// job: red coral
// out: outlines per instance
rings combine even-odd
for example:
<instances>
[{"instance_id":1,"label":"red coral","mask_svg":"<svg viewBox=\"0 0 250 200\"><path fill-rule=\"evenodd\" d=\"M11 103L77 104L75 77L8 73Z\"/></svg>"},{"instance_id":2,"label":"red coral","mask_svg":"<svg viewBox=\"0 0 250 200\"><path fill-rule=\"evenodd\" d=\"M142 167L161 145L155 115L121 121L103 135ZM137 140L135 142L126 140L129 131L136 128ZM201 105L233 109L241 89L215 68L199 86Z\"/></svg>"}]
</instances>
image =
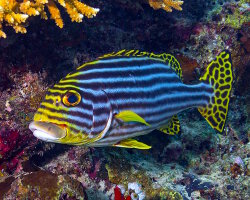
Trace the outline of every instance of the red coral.
<instances>
[{"instance_id":1,"label":"red coral","mask_svg":"<svg viewBox=\"0 0 250 200\"><path fill-rule=\"evenodd\" d=\"M124 195L121 193L121 190L117 185L114 189L114 200L131 200L131 196L128 195L125 199Z\"/></svg>"},{"instance_id":2,"label":"red coral","mask_svg":"<svg viewBox=\"0 0 250 200\"><path fill-rule=\"evenodd\" d=\"M13 150L14 150L15 146L16 147L18 140L19 135L18 131L12 130L11 131L7 132L9 131L4 131L0 133L0 154L3 159L7 154L8 153Z\"/></svg>"},{"instance_id":3,"label":"red coral","mask_svg":"<svg viewBox=\"0 0 250 200\"><path fill-rule=\"evenodd\" d=\"M0 169L5 169L10 172L14 170L18 164L19 160L19 158L23 155L24 151L23 152L24 149L27 145L30 140L29 135L22 135L16 130L2 130L4 129L0 130Z\"/></svg>"},{"instance_id":4,"label":"red coral","mask_svg":"<svg viewBox=\"0 0 250 200\"><path fill-rule=\"evenodd\" d=\"M119 187L117 185L114 189L114 193L115 195L114 200L124 200L124 196L123 196Z\"/></svg>"}]
</instances>

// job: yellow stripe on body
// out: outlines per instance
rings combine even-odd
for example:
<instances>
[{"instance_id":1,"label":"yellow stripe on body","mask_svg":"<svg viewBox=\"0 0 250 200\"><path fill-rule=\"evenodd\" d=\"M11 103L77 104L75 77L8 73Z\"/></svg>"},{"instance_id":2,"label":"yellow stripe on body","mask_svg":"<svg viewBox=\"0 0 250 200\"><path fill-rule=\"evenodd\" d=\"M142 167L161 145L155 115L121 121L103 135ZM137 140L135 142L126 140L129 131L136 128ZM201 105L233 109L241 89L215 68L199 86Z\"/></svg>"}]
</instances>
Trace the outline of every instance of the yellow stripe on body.
<instances>
[{"instance_id":1,"label":"yellow stripe on body","mask_svg":"<svg viewBox=\"0 0 250 200\"><path fill-rule=\"evenodd\" d=\"M59 118L63 119L67 119L65 114L58 113L49 111L48 109L44 108L40 108L36 111L39 112L40 112L46 115L46 116L50 116Z\"/></svg>"},{"instance_id":2,"label":"yellow stripe on body","mask_svg":"<svg viewBox=\"0 0 250 200\"><path fill-rule=\"evenodd\" d=\"M42 114L38 113L36 113L34 117L34 121L40 121L57 124L63 124L67 126L67 134L65 137L60 139L60 143L64 144L81 145L89 143L91 140L86 133L84 133L79 130L79 132L76 132L71 129L69 130L68 128L72 128L78 130L77 127L72 124L65 121L60 121L56 119L50 117L50 119L47 114L50 112L44 109L40 109L39 111L43 110ZM44 113L48 113L46 114Z\"/></svg>"},{"instance_id":3,"label":"yellow stripe on body","mask_svg":"<svg viewBox=\"0 0 250 200\"><path fill-rule=\"evenodd\" d=\"M67 87L78 89L76 90L80 90L80 88L74 85L68 84L70 85L59 85L60 83L59 84L55 84L54 87L61 88L69 88Z\"/></svg>"},{"instance_id":4,"label":"yellow stripe on body","mask_svg":"<svg viewBox=\"0 0 250 200\"><path fill-rule=\"evenodd\" d=\"M80 130L73 124L69 123L66 121L60 121L56 119L50 118L53 117L57 117L62 119L63 120L65 119L63 114L62 114L51 112L49 110L41 108L40 109L39 107L38 112L40 112L43 114L37 113L36 113L34 117L34 121L42 121L50 123L60 124L64 124L68 127L73 128L77 130L79 130L80 134L79 133L75 133L71 130L72 133L68 132L66 137L61 139L60 138L60 143L70 144L79 145L87 144L92 143L101 139L103 135L103 132L102 132L97 136L93 138L89 138L87 134L85 133L80 132Z\"/></svg>"},{"instance_id":5,"label":"yellow stripe on body","mask_svg":"<svg viewBox=\"0 0 250 200\"><path fill-rule=\"evenodd\" d=\"M69 108L61 106L55 106L52 104L46 102L42 102L41 105L46 107L46 108L58 110L69 111Z\"/></svg>"},{"instance_id":6,"label":"yellow stripe on body","mask_svg":"<svg viewBox=\"0 0 250 200\"><path fill-rule=\"evenodd\" d=\"M61 97L57 95L57 96L50 95L46 95L45 98L45 100L53 100L53 102L57 102L55 101L61 102Z\"/></svg>"},{"instance_id":7,"label":"yellow stripe on body","mask_svg":"<svg viewBox=\"0 0 250 200\"><path fill-rule=\"evenodd\" d=\"M86 63L81 66L76 69L79 70L88 65L93 65L98 63L98 59L97 61L94 61Z\"/></svg>"},{"instance_id":8,"label":"yellow stripe on body","mask_svg":"<svg viewBox=\"0 0 250 200\"><path fill-rule=\"evenodd\" d=\"M67 91L68 90L63 90L53 89L49 89L48 92L55 93L65 94Z\"/></svg>"},{"instance_id":9,"label":"yellow stripe on body","mask_svg":"<svg viewBox=\"0 0 250 200\"><path fill-rule=\"evenodd\" d=\"M98 63L98 59L97 61L93 61L88 63L86 63L77 68L77 70L79 70L89 65L93 65ZM76 72L72 74L68 74L65 78L68 78L75 77L82 74L82 72Z\"/></svg>"},{"instance_id":10,"label":"yellow stripe on body","mask_svg":"<svg viewBox=\"0 0 250 200\"><path fill-rule=\"evenodd\" d=\"M70 79L66 80L62 80L58 83L64 83L73 82L78 83L80 81L77 79Z\"/></svg>"},{"instance_id":11,"label":"yellow stripe on body","mask_svg":"<svg viewBox=\"0 0 250 200\"><path fill-rule=\"evenodd\" d=\"M63 124L67 125L67 126L78 130L76 125L70 123L66 121L65 122L66 118L62 117L65 115L57 113L53 113L45 109L39 108L38 111L39 112L41 113L36 113L34 117L34 121L41 121L51 123L59 124ZM65 121L60 121L56 119L50 118L52 117L57 117L63 120Z\"/></svg>"}]
</instances>

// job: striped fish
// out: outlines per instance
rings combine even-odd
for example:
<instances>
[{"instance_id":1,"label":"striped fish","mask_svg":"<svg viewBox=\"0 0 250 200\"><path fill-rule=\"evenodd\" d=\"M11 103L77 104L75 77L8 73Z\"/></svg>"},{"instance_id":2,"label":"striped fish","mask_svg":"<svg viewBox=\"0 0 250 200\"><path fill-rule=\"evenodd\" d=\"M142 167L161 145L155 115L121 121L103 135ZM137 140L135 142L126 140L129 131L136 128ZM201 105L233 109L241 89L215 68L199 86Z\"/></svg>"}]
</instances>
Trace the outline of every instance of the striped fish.
<instances>
[{"instance_id":1,"label":"striped fish","mask_svg":"<svg viewBox=\"0 0 250 200\"><path fill-rule=\"evenodd\" d=\"M221 52L214 61L209 64L205 73L200 79L200 83L193 85L187 85L182 82L182 72L179 63L174 56L165 53L161 54L157 54L145 52L141 52L137 50L123 50L105 55L92 62L87 63L79 67L62 79L50 89L40 107L35 114L34 120L29 127L35 136L44 141L75 145L100 146L112 146L143 149L147 149L151 146L132 139L133 137L146 134L156 129L171 135L176 134L180 131L180 125L177 114L185 109L196 107L202 115L215 130L222 132L224 127L228 110L229 98L233 80L231 58L230 53L226 51Z\"/></svg>"}]
</instances>

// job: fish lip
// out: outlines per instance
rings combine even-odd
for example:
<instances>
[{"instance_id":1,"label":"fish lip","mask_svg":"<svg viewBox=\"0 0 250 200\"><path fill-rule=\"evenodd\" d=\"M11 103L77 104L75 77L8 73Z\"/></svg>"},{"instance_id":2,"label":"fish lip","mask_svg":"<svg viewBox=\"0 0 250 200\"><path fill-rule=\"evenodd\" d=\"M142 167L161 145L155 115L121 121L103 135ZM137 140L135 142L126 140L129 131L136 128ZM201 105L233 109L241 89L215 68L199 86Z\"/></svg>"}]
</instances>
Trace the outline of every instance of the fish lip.
<instances>
[{"instance_id":1,"label":"fish lip","mask_svg":"<svg viewBox=\"0 0 250 200\"><path fill-rule=\"evenodd\" d=\"M33 133L34 136L39 139L48 142L58 142L67 135L67 130L66 126L53 123L38 121L34 121L29 124L29 128Z\"/></svg>"}]
</instances>

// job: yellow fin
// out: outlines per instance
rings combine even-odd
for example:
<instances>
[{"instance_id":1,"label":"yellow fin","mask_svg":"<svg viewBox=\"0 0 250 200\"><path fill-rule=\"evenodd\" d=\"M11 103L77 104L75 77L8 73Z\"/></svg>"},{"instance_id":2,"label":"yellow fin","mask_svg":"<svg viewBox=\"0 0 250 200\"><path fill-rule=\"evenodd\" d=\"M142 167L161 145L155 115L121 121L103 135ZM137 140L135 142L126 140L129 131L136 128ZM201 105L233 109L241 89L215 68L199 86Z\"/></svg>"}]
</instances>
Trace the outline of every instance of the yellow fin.
<instances>
[{"instance_id":1,"label":"yellow fin","mask_svg":"<svg viewBox=\"0 0 250 200\"><path fill-rule=\"evenodd\" d=\"M151 147L152 146L148 146L148 145L133 139L129 139L131 138L127 139L121 141L116 144L115 144L112 146L119 147L129 148L144 149L150 149Z\"/></svg>"},{"instance_id":2,"label":"yellow fin","mask_svg":"<svg viewBox=\"0 0 250 200\"><path fill-rule=\"evenodd\" d=\"M123 120L125 122L139 122L144 124L148 126L149 126L151 125L147 123L144 119L134 112L129 110L124 110L126 111L123 111L115 115L115 119L116 118Z\"/></svg>"},{"instance_id":3,"label":"yellow fin","mask_svg":"<svg viewBox=\"0 0 250 200\"><path fill-rule=\"evenodd\" d=\"M180 131L180 123L177 115L174 115L170 120L166 126L160 128L159 130L163 132L164 133L171 135L175 135L179 133Z\"/></svg>"},{"instance_id":4,"label":"yellow fin","mask_svg":"<svg viewBox=\"0 0 250 200\"><path fill-rule=\"evenodd\" d=\"M232 63L230 52L226 51L222 51L216 58L216 59L209 64L205 73L200 79L202 81L211 85L214 91L214 94L210 101L208 105L203 107L197 108L201 114L213 128L221 132L223 131L227 115L231 89L232 89L233 76Z\"/></svg>"}]
</instances>

